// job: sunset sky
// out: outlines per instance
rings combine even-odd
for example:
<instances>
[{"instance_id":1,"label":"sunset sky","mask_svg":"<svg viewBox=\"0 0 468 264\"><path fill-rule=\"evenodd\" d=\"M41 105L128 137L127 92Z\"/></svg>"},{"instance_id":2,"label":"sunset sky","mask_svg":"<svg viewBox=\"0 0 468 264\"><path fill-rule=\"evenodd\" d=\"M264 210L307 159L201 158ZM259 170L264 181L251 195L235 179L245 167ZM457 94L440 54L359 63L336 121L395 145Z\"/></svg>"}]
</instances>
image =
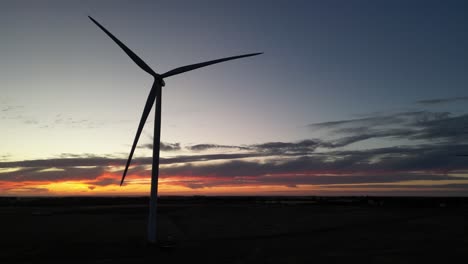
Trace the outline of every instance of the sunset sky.
<instances>
[{"instance_id":1,"label":"sunset sky","mask_svg":"<svg viewBox=\"0 0 468 264\"><path fill-rule=\"evenodd\" d=\"M119 182L153 78L136 66L87 16L91 15L136 53L157 72L162 73L179 66L245 53L265 52L259 56L227 62L168 78L163 90L160 195L468 195L468 155L468 134L468 1L276 1L266 0L246 1L18 1L0 2L0 196L29 195L148 195L154 113L149 117L124 186L120 187Z\"/></svg>"}]
</instances>

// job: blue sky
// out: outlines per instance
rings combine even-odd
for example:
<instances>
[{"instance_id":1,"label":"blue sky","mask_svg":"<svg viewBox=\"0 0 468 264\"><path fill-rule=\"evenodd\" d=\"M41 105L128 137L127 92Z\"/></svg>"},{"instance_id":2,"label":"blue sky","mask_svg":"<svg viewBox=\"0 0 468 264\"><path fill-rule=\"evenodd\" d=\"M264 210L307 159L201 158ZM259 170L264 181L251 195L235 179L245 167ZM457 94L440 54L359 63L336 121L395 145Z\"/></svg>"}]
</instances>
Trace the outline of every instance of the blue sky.
<instances>
[{"instance_id":1,"label":"blue sky","mask_svg":"<svg viewBox=\"0 0 468 264\"><path fill-rule=\"evenodd\" d=\"M0 71L0 129L4 135L0 140L3 162L90 156L124 158L128 153L152 80L142 71L106 36L86 16L93 16L146 61L152 68L161 73L179 66L227 56L253 52L266 52L260 56L225 63L169 78L163 93L163 116L162 141L180 145L180 150L163 152L165 158L187 155L203 155L190 149L193 145L204 144L246 147L249 151L258 152L260 144L275 142L297 144L307 139L322 143L295 158L336 151L368 151L393 147L457 146L465 147L464 122L467 113L468 27L468 4L462 1L4 1L0 9L1 56ZM141 139L142 146L151 142L152 124L150 120ZM210 153L247 151L235 148L205 148ZM150 155L150 149L138 148L136 155L143 158ZM452 168L459 174L465 169L458 164ZM329 125L322 123L347 120L353 121ZM441 164L439 170L451 170ZM3 164L4 171L12 168Z\"/></svg>"}]
</instances>

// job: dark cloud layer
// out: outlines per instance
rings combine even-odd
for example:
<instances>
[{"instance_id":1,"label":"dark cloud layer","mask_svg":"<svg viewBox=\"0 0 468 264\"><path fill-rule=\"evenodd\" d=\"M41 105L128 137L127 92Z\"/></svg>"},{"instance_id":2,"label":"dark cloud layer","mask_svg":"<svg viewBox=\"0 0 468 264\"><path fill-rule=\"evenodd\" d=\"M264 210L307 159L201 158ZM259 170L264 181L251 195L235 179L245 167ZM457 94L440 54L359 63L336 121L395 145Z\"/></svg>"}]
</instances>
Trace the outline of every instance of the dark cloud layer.
<instances>
[{"instance_id":1,"label":"dark cloud layer","mask_svg":"<svg viewBox=\"0 0 468 264\"><path fill-rule=\"evenodd\" d=\"M318 140L305 140L298 142L272 142L254 145L252 147L258 151L270 153L274 153L280 155L280 154L297 153L306 153L313 152L317 147L322 146L327 144Z\"/></svg>"},{"instance_id":2,"label":"dark cloud layer","mask_svg":"<svg viewBox=\"0 0 468 264\"><path fill-rule=\"evenodd\" d=\"M261 153L267 153L272 154L283 155L292 153L305 152L309 152L314 150L319 146L327 144L318 140L305 140L297 142L269 142L261 144L245 145L240 146L228 145L206 144L200 144L187 147L189 150L196 151L200 151L218 149L233 149L251 151L255 151Z\"/></svg>"},{"instance_id":3,"label":"dark cloud layer","mask_svg":"<svg viewBox=\"0 0 468 264\"><path fill-rule=\"evenodd\" d=\"M195 153L167 158L161 158L161 178L171 178L172 183L191 188L238 185L278 185L296 188L301 185L333 185L366 184L370 186L401 186L401 182L410 181L433 181L468 180L468 177L456 176L468 172L467 158L459 155L468 153L467 129L468 125L468 115L455 116L447 112L419 112L409 112L316 124L309 127L320 129L327 129L339 137L331 140L311 139L295 142L275 142L238 146L231 146L212 144L201 144L188 147ZM109 156L101 157L89 154L77 155L65 153L58 158L35 160L0 162L0 182L10 182L82 180L93 186L118 185L126 159ZM418 140L418 144L414 144L366 149L345 150L340 148L366 139L390 137L412 141ZM148 177L150 173L149 166L153 160L150 156L133 159L128 178L137 177ZM180 143L162 143L162 147L168 151L181 150ZM199 151L216 150L221 151L229 149L230 153L203 154ZM448 181L445 188L465 188L464 184L455 185Z\"/></svg>"},{"instance_id":4,"label":"dark cloud layer","mask_svg":"<svg viewBox=\"0 0 468 264\"><path fill-rule=\"evenodd\" d=\"M310 124L309 127L315 129L321 129L325 128L334 129L349 127L360 127L358 128L367 127L384 126L390 124L401 124L409 122L407 121L418 117L422 115L428 114L428 112L420 111L415 111L413 112L407 112L385 115L379 115L362 118L356 119L343 120L327 122L317 123Z\"/></svg>"},{"instance_id":5,"label":"dark cloud layer","mask_svg":"<svg viewBox=\"0 0 468 264\"><path fill-rule=\"evenodd\" d=\"M468 152L468 145L428 145L415 147L397 147L355 151L334 151L326 153L310 153L306 155L293 155L281 158L274 156L265 156L261 153L243 154L224 154L181 156L174 158L162 160L161 164L172 165L161 169L161 177L183 177L178 184L193 188L237 184L244 184L246 179L253 184L293 186L297 185L369 183L392 183L411 180L441 180L468 179L461 177L445 176L448 171L468 171L468 163L464 157L456 157L454 153L463 152ZM13 162L0 162L0 168L22 168L16 171L5 173L0 173L0 181L46 181L69 180L94 180L93 185L101 186L113 184L117 184L121 171L108 172L109 166L122 166L126 160L107 158L85 157L83 158L40 160ZM129 172L129 180L134 175L149 176L150 172L146 166L151 163L151 158L140 158L135 160ZM200 177L196 182L183 180L184 177ZM106 173L113 176L110 178L99 178ZM262 157L268 159L260 161L256 159L244 159ZM51 171L44 171L44 168L56 168ZM214 163L209 161L223 161Z\"/></svg>"},{"instance_id":6,"label":"dark cloud layer","mask_svg":"<svg viewBox=\"0 0 468 264\"><path fill-rule=\"evenodd\" d=\"M417 103L425 105L431 105L444 104L451 103L455 102L468 101L468 96L464 96L462 97L441 98L437 99L423 100L417 101Z\"/></svg>"},{"instance_id":7,"label":"dark cloud layer","mask_svg":"<svg viewBox=\"0 0 468 264\"><path fill-rule=\"evenodd\" d=\"M412 140L421 140L431 142L443 141L449 143L464 143L468 142L468 114L455 116L447 112L437 112L420 111L416 112L406 112L389 115L376 116L359 119L344 120L332 122L310 124L309 127L313 129L328 129L332 134L339 135L339 139L329 142L332 147L342 147L347 145L365 140L376 138L390 138Z\"/></svg>"}]
</instances>

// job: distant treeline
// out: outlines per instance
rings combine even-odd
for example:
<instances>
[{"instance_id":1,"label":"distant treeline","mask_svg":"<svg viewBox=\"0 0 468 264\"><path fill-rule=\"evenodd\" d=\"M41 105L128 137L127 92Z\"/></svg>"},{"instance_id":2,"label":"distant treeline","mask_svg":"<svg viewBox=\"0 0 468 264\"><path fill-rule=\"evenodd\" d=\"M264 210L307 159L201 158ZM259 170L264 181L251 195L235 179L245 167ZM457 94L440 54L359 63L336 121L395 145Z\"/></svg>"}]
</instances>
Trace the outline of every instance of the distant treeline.
<instances>
[{"instance_id":1,"label":"distant treeline","mask_svg":"<svg viewBox=\"0 0 468 264\"><path fill-rule=\"evenodd\" d=\"M292 196L288 197L282 196L162 196L158 198L160 206L181 204L188 205L191 203L230 204L261 204L275 206L314 205L336 205L390 207L453 207L468 206L468 197L399 197L349 196L338 197L322 196ZM0 197L0 206L13 206L17 207L44 206L105 206L145 205L149 203L149 197L141 197Z\"/></svg>"}]
</instances>

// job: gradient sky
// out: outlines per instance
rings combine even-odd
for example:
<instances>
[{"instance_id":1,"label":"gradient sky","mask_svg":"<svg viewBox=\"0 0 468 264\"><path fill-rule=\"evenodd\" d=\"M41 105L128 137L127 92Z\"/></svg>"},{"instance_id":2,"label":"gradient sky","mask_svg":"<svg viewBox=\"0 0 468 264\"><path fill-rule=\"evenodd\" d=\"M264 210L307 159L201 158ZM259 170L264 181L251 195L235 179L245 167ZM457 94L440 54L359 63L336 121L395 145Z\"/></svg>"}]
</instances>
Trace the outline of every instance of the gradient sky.
<instances>
[{"instance_id":1,"label":"gradient sky","mask_svg":"<svg viewBox=\"0 0 468 264\"><path fill-rule=\"evenodd\" d=\"M122 195L147 194L153 123L150 116L136 152L136 158L125 187L117 187L152 81L151 77L136 66L87 16L93 16L159 73L184 65L222 57L254 52L266 52L260 56L228 62L168 78L163 93L161 194L264 195L274 194L301 195L468 195L468 158L456 156L468 153L468 18L468 2L460 1L240 1L1 1L0 10L0 195Z\"/></svg>"}]
</instances>

